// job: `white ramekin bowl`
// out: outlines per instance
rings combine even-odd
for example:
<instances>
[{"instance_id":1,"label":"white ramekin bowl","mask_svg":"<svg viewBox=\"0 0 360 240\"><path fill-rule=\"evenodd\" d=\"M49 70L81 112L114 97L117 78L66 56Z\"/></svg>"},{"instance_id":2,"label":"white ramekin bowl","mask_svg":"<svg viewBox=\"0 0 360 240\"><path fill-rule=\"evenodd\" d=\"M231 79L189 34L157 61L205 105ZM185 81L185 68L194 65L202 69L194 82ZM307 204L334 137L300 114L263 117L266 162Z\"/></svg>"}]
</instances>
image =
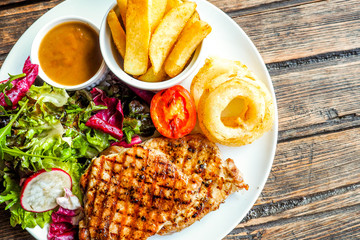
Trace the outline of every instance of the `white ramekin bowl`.
<instances>
[{"instance_id":1,"label":"white ramekin bowl","mask_svg":"<svg viewBox=\"0 0 360 240\"><path fill-rule=\"evenodd\" d=\"M42 40L47 33L56 26L63 23L68 22L81 22L86 24L94 30L99 34L99 29L92 23L88 20L84 18L77 16L62 16L64 17L57 18L42 27L35 37L32 44L31 51L31 55L30 55L32 63L39 65L39 77L47 83L55 87L62 88L68 90L77 90L86 88L89 89L95 86L101 82L105 78L108 71L107 67L103 58L101 65L98 70L92 78L83 83L76 85L71 86L65 85L60 84L54 81L45 74L41 67L39 60L38 54L40 45Z\"/></svg>"},{"instance_id":2,"label":"white ramekin bowl","mask_svg":"<svg viewBox=\"0 0 360 240\"><path fill-rule=\"evenodd\" d=\"M117 77L130 86L145 90L156 91L168 88L175 85L179 84L186 79L193 73L196 68L201 61L203 53L204 55L203 43L197 48L190 62L180 74L173 78L160 82L145 82L137 79L126 73L123 69L123 60L118 52L112 39L110 28L107 23L107 16L110 10L117 8L117 4L115 3L110 6L103 19L100 29L100 49L104 59L106 63L109 68Z\"/></svg>"}]
</instances>

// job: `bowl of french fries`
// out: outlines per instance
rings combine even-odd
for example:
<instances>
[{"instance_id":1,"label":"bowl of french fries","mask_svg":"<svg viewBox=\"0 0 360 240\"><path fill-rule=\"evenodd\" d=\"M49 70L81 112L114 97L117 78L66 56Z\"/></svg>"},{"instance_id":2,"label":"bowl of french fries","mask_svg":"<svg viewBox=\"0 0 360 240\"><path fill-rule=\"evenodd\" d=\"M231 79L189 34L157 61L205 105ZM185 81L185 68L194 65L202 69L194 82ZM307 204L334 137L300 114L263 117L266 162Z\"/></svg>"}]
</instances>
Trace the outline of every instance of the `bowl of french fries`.
<instances>
[{"instance_id":1,"label":"bowl of french fries","mask_svg":"<svg viewBox=\"0 0 360 240\"><path fill-rule=\"evenodd\" d=\"M140 89L155 91L165 89L180 83L192 74L203 57L204 53L205 38L211 32L211 28L209 24L201 20L196 8L196 2L177 0L118 0L109 9L104 17L100 30L100 48L104 59L110 70L119 78L127 84Z\"/></svg>"}]
</instances>

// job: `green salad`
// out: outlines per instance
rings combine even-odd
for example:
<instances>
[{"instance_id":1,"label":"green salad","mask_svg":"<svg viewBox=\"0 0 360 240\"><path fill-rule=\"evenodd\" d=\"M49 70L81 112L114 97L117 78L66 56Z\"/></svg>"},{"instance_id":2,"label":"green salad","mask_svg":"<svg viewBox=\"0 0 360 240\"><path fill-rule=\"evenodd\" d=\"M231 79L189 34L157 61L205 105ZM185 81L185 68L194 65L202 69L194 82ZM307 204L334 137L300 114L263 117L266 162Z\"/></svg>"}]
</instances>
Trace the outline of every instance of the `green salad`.
<instances>
[{"instance_id":1,"label":"green salad","mask_svg":"<svg viewBox=\"0 0 360 240\"><path fill-rule=\"evenodd\" d=\"M31 85L24 96L15 103L11 101L10 90L15 88L17 83L12 86L8 83L0 83L5 104L0 109L0 174L4 188L0 195L0 203L6 203L6 209L10 209L11 215L10 222L12 226L20 224L22 228L32 228L38 225L42 227L51 221L51 211L37 213L24 210L20 203L20 195L23 182L31 175L42 169L60 168L65 171L71 176L73 182L72 193L82 200L79 184L80 178L92 159L111 145L129 146L141 142L141 137L151 136L155 130L150 117L148 104L135 94L126 86L110 75L104 83L91 91L83 90L71 92L44 84L40 86Z\"/></svg>"}]
</instances>

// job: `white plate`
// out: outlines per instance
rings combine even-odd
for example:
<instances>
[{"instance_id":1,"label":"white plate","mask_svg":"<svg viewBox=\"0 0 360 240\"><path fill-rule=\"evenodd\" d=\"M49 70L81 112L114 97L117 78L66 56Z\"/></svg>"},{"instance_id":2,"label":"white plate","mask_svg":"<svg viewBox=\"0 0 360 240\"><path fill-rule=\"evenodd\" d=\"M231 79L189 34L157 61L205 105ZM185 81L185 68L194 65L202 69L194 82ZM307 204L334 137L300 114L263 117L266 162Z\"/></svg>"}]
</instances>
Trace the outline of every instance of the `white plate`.
<instances>
[{"instance_id":1,"label":"white plate","mask_svg":"<svg viewBox=\"0 0 360 240\"><path fill-rule=\"evenodd\" d=\"M276 118L273 129L252 144L241 147L230 147L220 146L223 158L232 158L243 174L245 180L250 186L249 190L236 193L230 196L218 210L210 213L202 219L191 226L177 233L166 236L152 236L150 240L172 240L211 239L218 240L226 236L242 219L251 208L262 191L270 171L275 153L278 125L276 112ZM218 56L243 61L269 88L275 100L275 97L271 79L262 59L252 42L238 25L223 12L205 0L194 0L199 4L197 8L202 19L208 22L212 27L212 31L206 42L207 55L204 56ZM52 19L65 15L77 15L89 19L99 27L106 11L115 0L67 0L54 8L37 20L23 35L15 45L7 57L0 71L0 79L7 79L7 73L15 74L21 72L23 64L30 52L32 41L40 28ZM46 229L35 228L27 229L36 239L46 239ZM193 76L197 71L182 83L185 87L189 88Z\"/></svg>"}]
</instances>

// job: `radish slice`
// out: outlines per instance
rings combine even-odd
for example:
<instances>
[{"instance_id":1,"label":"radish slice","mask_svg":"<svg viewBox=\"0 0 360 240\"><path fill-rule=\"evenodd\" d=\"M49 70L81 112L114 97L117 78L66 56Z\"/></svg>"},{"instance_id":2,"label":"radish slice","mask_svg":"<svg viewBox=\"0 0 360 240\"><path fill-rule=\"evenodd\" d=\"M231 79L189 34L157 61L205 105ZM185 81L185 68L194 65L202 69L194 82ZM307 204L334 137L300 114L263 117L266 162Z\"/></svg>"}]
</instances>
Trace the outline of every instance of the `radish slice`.
<instances>
[{"instance_id":1,"label":"radish slice","mask_svg":"<svg viewBox=\"0 0 360 240\"><path fill-rule=\"evenodd\" d=\"M56 198L60 197L64 195L64 188L68 188L71 189L72 185L72 180L69 174L61 169L54 168L50 170L52 171L41 170L29 177L25 182L22 189L21 194L20 202L22 207L27 211L34 212L43 212L48 211L54 209L57 205Z\"/></svg>"},{"instance_id":2,"label":"radish slice","mask_svg":"<svg viewBox=\"0 0 360 240\"><path fill-rule=\"evenodd\" d=\"M56 199L57 204L66 209L71 210L76 210L82 207L81 206L79 199L74 195L73 194L70 189L64 187L65 195L64 197L60 197Z\"/></svg>"}]
</instances>

